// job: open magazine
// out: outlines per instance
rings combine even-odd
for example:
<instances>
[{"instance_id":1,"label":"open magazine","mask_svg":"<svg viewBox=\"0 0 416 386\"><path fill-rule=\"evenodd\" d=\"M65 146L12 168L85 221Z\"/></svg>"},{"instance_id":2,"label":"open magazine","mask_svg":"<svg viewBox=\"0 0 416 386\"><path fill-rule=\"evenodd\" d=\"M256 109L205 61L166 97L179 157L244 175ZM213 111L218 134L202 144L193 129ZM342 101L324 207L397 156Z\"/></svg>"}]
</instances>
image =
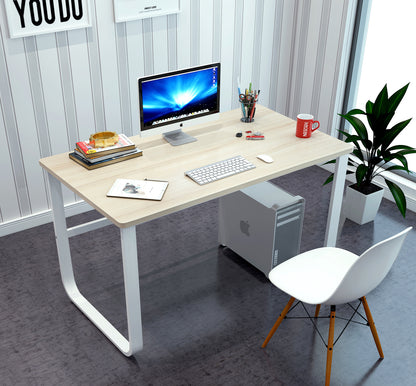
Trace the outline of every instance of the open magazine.
<instances>
[{"instance_id":1,"label":"open magazine","mask_svg":"<svg viewBox=\"0 0 416 386\"><path fill-rule=\"evenodd\" d=\"M111 188L106 196L113 197L133 198L137 199L158 200L162 200L164 194L168 186L168 181L164 181L147 179L143 180L121 179L117 179L114 183Z\"/></svg>"}]
</instances>

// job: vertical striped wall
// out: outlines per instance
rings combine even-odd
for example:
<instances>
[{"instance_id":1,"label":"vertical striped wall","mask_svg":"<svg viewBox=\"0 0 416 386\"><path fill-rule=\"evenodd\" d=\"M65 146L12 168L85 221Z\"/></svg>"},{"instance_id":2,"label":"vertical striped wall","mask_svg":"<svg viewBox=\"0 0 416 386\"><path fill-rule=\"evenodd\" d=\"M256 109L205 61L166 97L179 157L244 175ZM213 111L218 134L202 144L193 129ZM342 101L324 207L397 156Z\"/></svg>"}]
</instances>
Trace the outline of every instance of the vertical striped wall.
<instances>
[{"instance_id":1,"label":"vertical striped wall","mask_svg":"<svg viewBox=\"0 0 416 386\"><path fill-rule=\"evenodd\" d=\"M91 132L113 130L131 135L138 134L137 94L136 79L140 76L216 61L222 62L222 111L238 107L236 91L238 77L243 87L251 81L254 87L261 89L260 103L293 118L300 112L310 112L321 121L321 129L331 133L341 97L356 0L180 0L180 14L119 23L114 22L113 0L91 0L92 27L88 28L15 39L9 39L3 0L0 5L0 154L1 173L0 204L0 235L36 224L35 217L47 213L43 221L50 221L50 202L46 176L37 162L42 157L72 150L76 141L88 138ZM65 191L65 203L77 203L77 199L70 191ZM22 219L29 220L28 225L18 225Z\"/></svg>"}]
</instances>

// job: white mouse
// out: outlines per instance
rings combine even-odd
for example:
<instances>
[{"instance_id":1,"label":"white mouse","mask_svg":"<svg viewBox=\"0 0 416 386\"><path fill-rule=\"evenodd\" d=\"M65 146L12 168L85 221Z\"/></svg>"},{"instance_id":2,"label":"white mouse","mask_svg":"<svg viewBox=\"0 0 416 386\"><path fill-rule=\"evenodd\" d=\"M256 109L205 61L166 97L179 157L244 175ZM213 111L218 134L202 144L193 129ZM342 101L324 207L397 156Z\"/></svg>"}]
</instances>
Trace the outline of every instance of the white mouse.
<instances>
[{"instance_id":1,"label":"white mouse","mask_svg":"<svg viewBox=\"0 0 416 386\"><path fill-rule=\"evenodd\" d=\"M272 157L266 154L259 154L261 155L257 155L257 158L267 163L272 163L274 161Z\"/></svg>"}]
</instances>

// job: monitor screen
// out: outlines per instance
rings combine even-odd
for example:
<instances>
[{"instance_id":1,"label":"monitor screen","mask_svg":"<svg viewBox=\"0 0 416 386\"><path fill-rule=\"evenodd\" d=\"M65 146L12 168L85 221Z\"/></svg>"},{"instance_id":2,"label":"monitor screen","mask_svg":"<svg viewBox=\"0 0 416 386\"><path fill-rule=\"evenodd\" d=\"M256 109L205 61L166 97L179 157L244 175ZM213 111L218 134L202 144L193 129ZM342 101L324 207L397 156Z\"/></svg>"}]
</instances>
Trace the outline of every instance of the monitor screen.
<instances>
[{"instance_id":1,"label":"monitor screen","mask_svg":"<svg viewBox=\"0 0 416 386\"><path fill-rule=\"evenodd\" d=\"M182 128L199 123L212 116L219 114L220 106L220 63L216 63L177 71L145 77L138 79L140 118L140 129L141 135L159 134L174 131L178 134Z\"/></svg>"}]
</instances>

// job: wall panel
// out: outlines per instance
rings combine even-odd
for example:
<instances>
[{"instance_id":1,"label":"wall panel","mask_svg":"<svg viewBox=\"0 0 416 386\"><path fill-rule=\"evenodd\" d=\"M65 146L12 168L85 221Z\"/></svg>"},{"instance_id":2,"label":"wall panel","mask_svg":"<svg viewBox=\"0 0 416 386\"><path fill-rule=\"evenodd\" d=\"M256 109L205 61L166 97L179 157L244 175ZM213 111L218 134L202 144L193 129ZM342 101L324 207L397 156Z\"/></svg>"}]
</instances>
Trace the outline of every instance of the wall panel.
<instances>
[{"instance_id":1,"label":"wall panel","mask_svg":"<svg viewBox=\"0 0 416 386\"><path fill-rule=\"evenodd\" d=\"M100 59L100 63L102 74L101 80L103 87L103 97L105 113L106 126L107 130L121 131L121 119L120 96L117 61L115 27L113 9L113 5L111 1L95 1L96 25L98 33L98 42Z\"/></svg>"},{"instance_id":2,"label":"wall panel","mask_svg":"<svg viewBox=\"0 0 416 386\"><path fill-rule=\"evenodd\" d=\"M200 11L200 0L193 0L189 3L190 9L190 18L189 23L190 31L189 29L190 37L190 62L191 66L197 66L200 62L200 23L201 25L200 16L201 18Z\"/></svg>"},{"instance_id":3,"label":"wall panel","mask_svg":"<svg viewBox=\"0 0 416 386\"><path fill-rule=\"evenodd\" d=\"M167 32L168 42L167 46L168 54L168 70L170 71L178 69L177 63L178 65L177 56L177 15L175 14L173 15L167 15Z\"/></svg>"},{"instance_id":4,"label":"wall panel","mask_svg":"<svg viewBox=\"0 0 416 386\"><path fill-rule=\"evenodd\" d=\"M27 216L47 206L46 188L43 179L43 174L38 164L39 158L41 154L38 140L36 120L34 110L35 106L33 99L38 96L31 94L31 80L29 75L26 50L24 40L32 38L8 39L8 33L2 28L2 35L8 78L11 94L7 103L12 102L11 111L7 107L8 118L5 122L13 155L12 159L15 176L16 189L18 197L22 216ZM4 13L1 20L5 22Z\"/></svg>"},{"instance_id":5,"label":"wall panel","mask_svg":"<svg viewBox=\"0 0 416 386\"><path fill-rule=\"evenodd\" d=\"M314 95L319 95L319 89L314 91L314 75L322 70L317 59L322 55L318 48L320 42L325 41L325 39L320 39L320 30L322 10L322 0L316 0L311 3L307 17L310 21L307 27L305 26L306 35L305 54L303 58L303 66L304 70L302 76L301 92L299 102L299 111L306 111L316 116L316 112L312 111L311 102L315 100Z\"/></svg>"},{"instance_id":6,"label":"wall panel","mask_svg":"<svg viewBox=\"0 0 416 386\"><path fill-rule=\"evenodd\" d=\"M236 90L238 90L238 87L245 88L244 82L248 79L242 79L242 63L243 41L242 33L243 29L244 3L243 1L235 1L234 19L233 32L234 37L233 44L233 57L232 72L231 76L232 78L232 84L231 93L235 96L231 98L231 108L235 108L239 107L238 98L235 97ZM227 24L227 20L231 15L224 16L223 22Z\"/></svg>"},{"instance_id":7,"label":"wall panel","mask_svg":"<svg viewBox=\"0 0 416 386\"><path fill-rule=\"evenodd\" d=\"M79 138L87 139L91 131L95 131L96 127L100 127L96 122L94 111L94 101L92 87L92 73L97 70L91 64L88 47L87 37L87 33L86 29L80 29L67 32L69 49L70 65L72 74L73 88L76 116L78 127ZM57 96L60 90L55 90ZM54 86L60 87L59 83ZM71 149L73 144L69 144Z\"/></svg>"},{"instance_id":8,"label":"wall panel","mask_svg":"<svg viewBox=\"0 0 416 386\"><path fill-rule=\"evenodd\" d=\"M126 27L127 52L128 70L130 94L131 128L132 135L137 135L139 132L139 123L138 100L137 78L144 75L144 60L143 37L143 32L142 21L140 20L124 23Z\"/></svg>"},{"instance_id":9,"label":"wall panel","mask_svg":"<svg viewBox=\"0 0 416 386\"><path fill-rule=\"evenodd\" d=\"M295 67L296 37L297 23L293 21L297 20L298 8L294 2L281 0L276 3L275 26L273 36L273 46L272 75L271 80L269 105L280 113L290 115L291 98L293 83L293 74Z\"/></svg>"},{"instance_id":10,"label":"wall panel","mask_svg":"<svg viewBox=\"0 0 416 386\"><path fill-rule=\"evenodd\" d=\"M256 7L257 3L250 0L244 0L242 10L241 21L241 25L239 25L239 30L236 35L241 42L241 51L238 60L240 63L240 76L242 88L249 87L249 83L252 82L253 70L253 63L254 41L255 21Z\"/></svg>"},{"instance_id":11,"label":"wall panel","mask_svg":"<svg viewBox=\"0 0 416 386\"><path fill-rule=\"evenodd\" d=\"M88 56L90 65L90 69L91 81L90 85L93 98L93 107L95 122L95 127L96 131L105 131L107 128L104 107L103 82L101 80L103 76L101 65L100 49L98 39L98 28L95 27L91 28L86 28ZM92 3L91 10L91 14L90 16L92 25L96 26L96 14Z\"/></svg>"},{"instance_id":12,"label":"wall panel","mask_svg":"<svg viewBox=\"0 0 416 386\"><path fill-rule=\"evenodd\" d=\"M0 162L2 174L2 180L3 182L0 191L0 202L8 204L0 206L0 221L5 222L21 217L19 203L14 181L14 173L7 134L5 128L5 122L3 110L3 104L0 105L0 136L3 140L0 141Z\"/></svg>"},{"instance_id":13,"label":"wall panel","mask_svg":"<svg viewBox=\"0 0 416 386\"><path fill-rule=\"evenodd\" d=\"M259 98L259 103L269 106L270 95L272 91L270 85L276 83L278 66L276 64L276 54L278 57L279 47L274 47L274 42L280 42L280 39L272 39L267 37L274 37L275 25L277 29L277 34L279 37L281 33L280 31L281 23L278 23L279 19L276 20L276 7L280 7L283 1L264 0L264 4L262 20L261 43L259 56L260 60L258 66L259 73L256 81L255 82L256 86L261 92ZM277 90L276 86L273 91ZM272 76L272 69L274 75Z\"/></svg>"},{"instance_id":14,"label":"wall panel","mask_svg":"<svg viewBox=\"0 0 416 386\"><path fill-rule=\"evenodd\" d=\"M10 85L8 76L4 76L8 71L5 49L3 42L4 36L3 31L1 31L0 38L0 73L4 75L0 77L0 97L1 109L0 107L1 117L0 125L1 130L0 135L4 139L1 143L1 163L3 170L2 176L4 183L4 187L2 187L0 195L0 211L2 215L2 221L12 221L22 216L21 202L28 202L27 191L23 198L17 188L17 180L23 173L23 156L20 150L17 127L13 109L13 103Z\"/></svg>"},{"instance_id":15,"label":"wall panel","mask_svg":"<svg viewBox=\"0 0 416 386\"><path fill-rule=\"evenodd\" d=\"M66 123L66 136L60 136L62 142L66 141L67 150L70 150L78 140L79 136L76 109L74 90L73 83L73 78L71 68L71 62L69 48L68 37L67 32L57 32L56 36L58 56L59 69L61 76L60 86L62 90L63 101ZM60 97L58 93L56 97Z\"/></svg>"},{"instance_id":16,"label":"wall panel","mask_svg":"<svg viewBox=\"0 0 416 386\"><path fill-rule=\"evenodd\" d=\"M154 69L154 56L153 37L153 20L149 18L142 21L143 41L144 68L144 75L150 75L156 72Z\"/></svg>"},{"instance_id":17,"label":"wall panel","mask_svg":"<svg viewBox=\"0 0 416 386\"><path fill-rule=\"evenodd\" d=\"M212 44L212 62L219 62L221 57L221 37L222 15L222 0L213 0L213 21Z\"/></svg>"},{"instance_id":18,"label":"wall panel","mask_svg":"<svg viewBox=\"0 0 416 386\"><path fill-rule=\"evenodd\" d=\"M0 78L0 134L4 139L0 145L4 184L0 196L0 236L4 228L13 229L12 223L28 216L38 218L33 224L50 220L48 189L45 174L37 164L40 157L72 150L76 141L86 139L93 131L114 130L131 135L139 133L137 77L217 61L222 63L221 107L223 111L239 107L237 96L237 79L243 88L252 82L254 88L261 88L260 103L293 118L301 111L313 113L320 120L324 130L330 130L336 114L342 88L341 78L346 66L351 23L357 0L297 0L181 0L181 13L120 23L114 23L113 0L91 0L91 19L92 27L37 36L13 39L9 39L3 1L0 5L0 72L5 75ZM65 201L73 214L78 198L65 189Z\"/></svg>"},{"instance_id":19,"label":"wall panel","mask_svg":"<svg viewBox=\"0 0 416 386\"><path fill-rule=\"evenodd\" d=\"M34 58L36 73L31 75L32 81L32 95L38 95L34 100L34 105L37 118L37 124L38 134L42 157L54 154L57 154L71 150L70 143L69 133L73 133L72 138L78 138L78 128L74 104L76 99L72 94L73 87L62 87L63 78L64 74L61 70L56 38L55 34L47 34L32 38L26 38L26 46L28 41L36 43L36 50L31 53ZM69 202L73 201L75 197L69 190L65 190L64 195L64 201ZM63 95L65 89L71 96L71 103L66 104ZM67 121L67 111L72 105L72 120ZM37 78L41 79L41 84L35 87L33 80ZM43 172L44 179L43 183L47 186L47 174ZM46 210L50 205L50 199L48 194L48 205L41 209ZM41 123L38 117L42 117Z\"/></svg>"},{"instance_id":20,"label":"wall panel","mask_svg":"<svg viewBox=\"0 0 416 386\"><path fill-rule=\"evenodd\" d=\"M223 0L222 5L221 42L221 54L220 58L221 62L221 111L229 111L232 107L232 102L236 98L237 90L237 85L234 73L235 42L234 31L235 16L234 9L234 0Z\"/></svg>"},{"instance_id":21,"label":"wall panel","mask_svg":"<svg viewBox=\"0 0 416 386\"><path fill-rule=\"evenodd\" d=\"M213 62L212 56L213 52L213 30L214 26L213 21L214 12L213 0L203 0L200 4L200 15L199 32L200 36L199 49L199 60L201 64L209 63Z\"/></svg>"},{"instance_id":22,"label":"wall panel","mask_svg":"<svg viewBox=\"0 0 416 386\"><path fill-rule=\"evenodd\" d=\"M168 43L167 20L167 16L161 16L152 19L153 50L153 64L153 72L157 74L158 73L162 73L168 71L169 64L168 63Z\"/></svg>"},{"instance_id":23,"label":"wall panel","mask_svg":"<svg viewBox=\"0 0 416 386\"><path fill-rule=\"evenodd\" d=\"M115 131L124 133L129 136L133 135L131 124L131 119L132 113L130 103L130 82L128 60L127 42L126 35L127 34L126 27L126 23L118 23L116 26L116 53L118 73L118 85L120 98L119 100L121 115L121 122L118 129Z\"/></svg>"},{"instance_id":24,"label":"wall panel","mask_svg":"<svg viewBox=\"0 0 416 386\"><path fill-rule=\"evenodd\" d=\"M191 45L191 35L190 31L191 21L191 0L181 0L181 12L177 16L177 54L178 68L185 68L190 66L191 61L190 57L191 57L190 51Z\"/></svg>"}]
</instances>

